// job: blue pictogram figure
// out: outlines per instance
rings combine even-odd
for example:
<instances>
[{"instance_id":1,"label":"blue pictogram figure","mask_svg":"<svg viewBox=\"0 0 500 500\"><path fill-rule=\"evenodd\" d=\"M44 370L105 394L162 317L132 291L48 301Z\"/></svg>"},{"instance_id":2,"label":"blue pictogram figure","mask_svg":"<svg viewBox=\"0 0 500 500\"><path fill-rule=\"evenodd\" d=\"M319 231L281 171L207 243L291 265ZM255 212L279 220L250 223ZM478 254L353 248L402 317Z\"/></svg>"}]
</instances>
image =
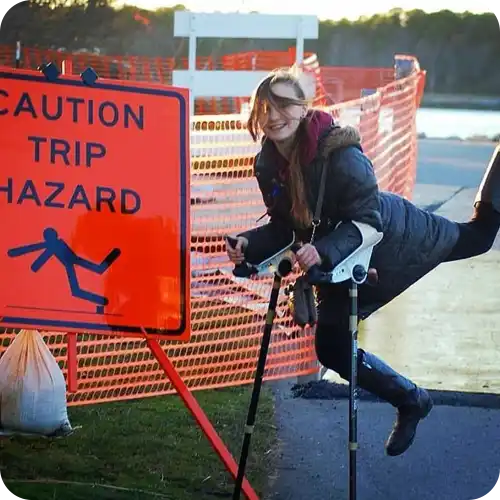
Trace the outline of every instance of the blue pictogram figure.
<instances>
[{"instance_id":1,"label":"blue pictogram figure","mask_svg":"<svg viewBox=\"0 0 500 500\"><path fill-rule=\"evenodd\" d=\"M108 299L98 295L81 289L76 275L75 266L79 266L98 274L103 274L113 263L119 256L122 252L117 248L113 249L103 261L99 265L78 256L74 253L64 240L60 239L55 229L49 227L45 229L43 233L44 241L30 245L26 245L8 250L9 257L16 257L41 250L43 250L42 254L35 260L31 266L31 270L35 272L39 271L47 262L52 256L60 261L66 271L72 295L75 297L92 302L98 306L98 312L102 312L102 307L108 304Z\"/></svg>"}]
</instances>

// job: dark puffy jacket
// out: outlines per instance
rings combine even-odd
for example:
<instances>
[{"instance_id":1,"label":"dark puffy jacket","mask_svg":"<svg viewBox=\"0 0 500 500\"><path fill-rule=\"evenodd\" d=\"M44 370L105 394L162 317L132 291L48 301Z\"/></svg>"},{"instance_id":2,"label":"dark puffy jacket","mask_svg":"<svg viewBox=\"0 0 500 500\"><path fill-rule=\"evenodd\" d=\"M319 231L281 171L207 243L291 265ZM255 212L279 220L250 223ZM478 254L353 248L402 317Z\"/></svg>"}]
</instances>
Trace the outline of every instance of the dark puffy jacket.
<instances>
[{"instance_id":1,"label":"dark puffy jacket","mask_svg":"<svg viewBox=\"0 0 500 500\"><path fill-rule=\"evenodd\" d=\"M316 157L311 163L303 168L310 209L314 213L318 196L322 164L327 168L326 186L320 225L316 233L314 244L325 262L324 267L331 268L352 252L359 245L360 239L358 231L349 221L363 222L383 232L384 238L374 249L371 264L378 272L378 284L374 286L364 285L360 291L360 316L363 320L380 307L394 298L446 259L458 239L458 225L452 221L420 209L407 200L395 194L379 191L372 164L362 151L358 131L351 127L333 127L321 138ZM270 223L241 234L249 239L248 252L257 260L270 252L267 246L280 240L278 246L289 238L288 234L295 228L290 213L291 204L286 188L280 181L274 155L274 145L265 141L255 160L254 172L270 217ZM320 320L322 311L334 311L334 304L329 302L329 297L334 298L336 293L330 293L336 285L321 285L319 289L324 307L320 307ZM302 241L310 241L310 230L296 232ZM338 222L345 222L336 229Z\"/></svg>"}]
</instances>

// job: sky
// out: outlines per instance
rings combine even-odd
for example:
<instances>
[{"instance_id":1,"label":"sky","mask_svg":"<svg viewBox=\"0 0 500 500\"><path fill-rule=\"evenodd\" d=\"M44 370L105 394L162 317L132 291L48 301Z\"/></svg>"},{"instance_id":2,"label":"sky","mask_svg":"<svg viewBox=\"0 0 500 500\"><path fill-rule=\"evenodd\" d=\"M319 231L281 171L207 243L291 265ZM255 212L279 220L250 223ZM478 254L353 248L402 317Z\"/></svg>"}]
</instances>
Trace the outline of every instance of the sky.
<instances>
[{"instance_id":1,"label":"sky","mask_svg":"<svg viewBox=\"0 0 500 500\"><path fill-rule=\"evenodd\" d=\"M384 13L394 8L399 7L405 10L412 10L418 8L429 12L447 9L457 12L471 11L475 13L495 11L498 15L498 7L491 8L496 2L492 0L411 0L380 0L368 2L364 0L349 0L338 2L334 2L330 0L310 0L299 2L279 2L275 0L181 0L174 1L162 0L122 0L118 3L125 3L152 10L159 7L171 7L177 4L184 4L190 11L203 12L217 11L224 12L244 12L257 11L261 13L284 14L300 14L317 15L320 20L327 19L337 20L343 18L356 19L362 16L368 16L378 13Z\"/></svg>"}]
</instances>

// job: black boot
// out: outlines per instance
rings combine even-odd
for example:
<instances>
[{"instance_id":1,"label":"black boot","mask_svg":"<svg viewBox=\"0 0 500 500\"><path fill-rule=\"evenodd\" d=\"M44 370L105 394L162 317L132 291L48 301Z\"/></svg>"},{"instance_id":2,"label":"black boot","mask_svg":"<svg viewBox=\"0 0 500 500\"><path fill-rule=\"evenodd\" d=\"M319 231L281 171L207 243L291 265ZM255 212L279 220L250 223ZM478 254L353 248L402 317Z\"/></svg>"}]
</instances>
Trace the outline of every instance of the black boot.
<instances>
[{"instance_id":1,"label":"black boot","mask_svg":"<svg viewBox=\"0 0 500 500\"><path fill-rule=\"evenodd\" d=\"M484 175L475 199L474 205L476 208L479 202L489 204L491 204L496 212L500 213L500 145L498 145L493 154L487 169Z\"/></svg>"},{"instance_id":2,"label":"black boot","mask_svg":"<svg viewBox=\"0 0 500 500\"><path fill-rule=\"evenodd\" d=\"M412 382L396 372L373 354L361 351L361 356L358 373L358 385L364 389L395 406L398 411L397 418L392 431L386 443L386 451L389 456L396 456L402 454L410 447L414 440L419 421L427 416L431 410L433 405L431 397L426 390L418 387Z\"/></svg>"}]
</instances>

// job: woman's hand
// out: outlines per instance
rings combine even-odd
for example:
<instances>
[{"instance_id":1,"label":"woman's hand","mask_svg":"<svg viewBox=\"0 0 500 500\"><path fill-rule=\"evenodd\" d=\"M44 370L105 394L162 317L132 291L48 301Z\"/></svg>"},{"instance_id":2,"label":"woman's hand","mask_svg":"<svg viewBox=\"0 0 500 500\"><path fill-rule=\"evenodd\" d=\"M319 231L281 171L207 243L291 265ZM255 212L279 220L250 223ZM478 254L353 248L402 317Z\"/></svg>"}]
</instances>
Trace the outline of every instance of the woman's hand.
<instances>
[{"instance_id":1,"label":"woman's hand","mask_svg":"<svg viewBox=\"0 0 500 500\"><path fill-rule=\"evenodd\" d=\"M322 260L316 248L311 244L305 244L298 250L296 254L297 260L301 268L306 273L312 266L321 264Z\"/></svg>"},{"instance_id":2,"label":"woman's hand","mask_svg":"<svg viewBox=\"0 0 500 500\"><path fill-rule=\"evenodd\" d=\"M229 244L226 239L226 251L231 262L235 264L241 264L244 260L244 250L248 244L248 239L244 237L240 236L236 238L237 242L234 248Z\"/></svg>"}]
</instances>

